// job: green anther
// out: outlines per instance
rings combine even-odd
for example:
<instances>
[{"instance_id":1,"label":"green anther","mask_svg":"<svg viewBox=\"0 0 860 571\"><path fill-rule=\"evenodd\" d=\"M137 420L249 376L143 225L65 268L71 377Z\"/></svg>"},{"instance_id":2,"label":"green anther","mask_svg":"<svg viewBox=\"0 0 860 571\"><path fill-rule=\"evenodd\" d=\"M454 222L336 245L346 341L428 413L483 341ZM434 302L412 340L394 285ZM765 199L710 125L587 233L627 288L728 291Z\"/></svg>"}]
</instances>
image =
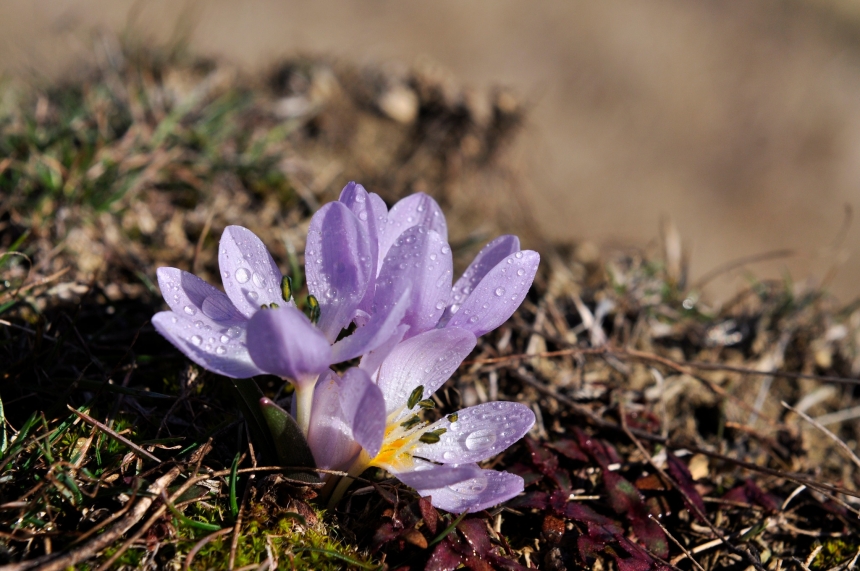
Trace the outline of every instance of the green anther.
<instances>
[{"instance_id":1,"label":"green anther","mask_svg":"<svg viewBox=\"0 0 860 571\"><path fill-rule=\"evenodd\" d=\"M446 416L447 420L452 423L457 422L458 418L458 413L453 413Z\"/></svg>"},{"instance_id":2,"label":"green anther","mask_svg":"<svg viewBox=\"0 0 860 571\"><path fill-rule=\"evenodd\" d=\"M413 408L422 400L423 396L424 389L423 385L420 385L414 389L410 395L407 402L407 409L411 410Z\"/></svg>"},{"instance_id":3,"label":"green anther","mask_svg":"<svg viewBox=\"0 0 860 571\"><path fill-rule=\"evenodd\" d=\"M275 309L279 308L279 305L277 303L273 302L269 304L269 306L271 309Z\"/></svg>"},{"instance_id":4,"label":"green anther","mask_svg":"<svg viewBox=\"0 0 860 571\"><path fill-rule=\"evenodd\" d=\"M292 279L288 276L283 276L281 281L281 285L282 295L285 301L289 302L292 296Z\"/></svg>"},{"instance_id":5,"label":"green anther","mask_svg":"<svg viewBox=\"0 0 860 571\"><path fill-rule=\"evenodd\" d=\"M420 401L416 404L423 409L430 409L435 408L436 405L434 400L432 399L425 399Z\"/></svg>"},{"instance_id":6,"label":"green anther","mask_svg":"<svg viewBox=\"0 0 860 571\"><path fill-rule=\"evenodd\" d=\"M406 429L410 429L421 422L419 415L414 415L399 425Z\"/></svg>"},{"instance_id":7,"label":"green anther","mask_svg":"<svg viewBox=\"0 0 860 571\"><path fill-rule=\"evenodd\" d=\"M269 306L265 304L261 304L260 307L261 310L271 309L270 308Z\"/></svg>"},{"instance_id":8,"label":"green anther","mask_svg":"<svg viewBox=\"0 0 860 571\"><path fill-rule=\"evenodd\" d=\"M448 431L444 427L436 430L425 432L418 440L424 443L431 444L436 443L440 441L440 436Z\"/></svg>"},{"instance_id":9,"label":"green anther","mask_svg":"<svg viewBox=\"0 0 860 571\"><path fill-rule=\"evenodd\" d=\"M319 303L315 296L309 295L307 299L308 306L310 309L310 319L313 324L315 324L319 321L320 315L320 308Z\"/></svg>"}]
</instances>

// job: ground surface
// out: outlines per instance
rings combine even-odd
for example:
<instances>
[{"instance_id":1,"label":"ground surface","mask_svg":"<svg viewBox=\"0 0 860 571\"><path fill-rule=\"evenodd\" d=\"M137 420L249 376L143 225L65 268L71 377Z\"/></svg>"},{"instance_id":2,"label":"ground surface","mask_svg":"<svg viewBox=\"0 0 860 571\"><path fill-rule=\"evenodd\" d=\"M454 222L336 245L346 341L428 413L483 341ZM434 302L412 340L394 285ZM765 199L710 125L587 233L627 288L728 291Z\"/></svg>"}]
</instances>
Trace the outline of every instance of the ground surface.
<instances>
[{"instance_id":1,"label":"ground surface","mask_svg":"<svg viewBox=\"0 0 860 571\"><path fill-rule=\"evenodd\" d=\"M860 310L788 282L756 281L727 304L712 308L690 281L677 234L669 225L655 249L600 251L586 243L560 246L548 242L520 215L519 177L505 157L524 117L518 100L502 90L466 93L457 82L434 68L395 69L357 66L317 59L292 59L256 76L176 51L131 49L104 42L95 67L65 83L5 84L0 107L0 363L3 424L0 440L0 562L9 569L120 568L345 568L478 569L847 568L858 555L856 378L860 375ZM416 189L435 195L448 215L458 269L499 231L517 231L542 249L543 263L530 296L509 323L485 338L439 396L443 413L490 399L517 400L531 405L539 421L528 438L488 464L523 475L527 492L505 506L460 520L437 512L383 473L370 472L333 511L320 512L314 489L257 466L228 382L189 365L147 322L163 306L154 278L158 265L179 266L217 284L217 239L226 224L244 224L262 237L283 270L300 283L306 222L319 205L335 198L344 178L356 178L390 202ZM258 378L259 388L275 399L283 395L279 380Z\"/></svg>"}]
</instances>

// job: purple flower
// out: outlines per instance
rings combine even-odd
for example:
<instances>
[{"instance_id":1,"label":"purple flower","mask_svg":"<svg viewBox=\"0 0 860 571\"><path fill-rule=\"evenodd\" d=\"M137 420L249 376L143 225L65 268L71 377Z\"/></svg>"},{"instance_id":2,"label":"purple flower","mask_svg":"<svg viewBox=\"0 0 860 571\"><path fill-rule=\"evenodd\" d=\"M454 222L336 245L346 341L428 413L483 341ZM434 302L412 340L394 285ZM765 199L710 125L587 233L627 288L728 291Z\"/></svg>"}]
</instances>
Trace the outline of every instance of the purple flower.
<instances>
[{"instance_id":1,"label":"purple flower","mask_svg":"<svg viewBox=\"0 0 860 571\"><path fill-rule=\"evenodd\" d=\"M349 470L350 475L356 476L370 466L382 467L425 496L430 495L434 506L453 512L474 512L507 500L523 491L523 479L513 474L480 469L476 464L504 450L523 436L535 422L534 414L526 405L512 402L493 402L470 407L431 423L422 420L421 411L434 405L430 396L446 381L475 346L476 338L472 332L458 327L448 327L424 332L398 344L392 349L375 373L376 383L360 368L350 369L341 380L334 375L317 386L308 441L319 467ZM344 491L350 480L345 479L335 498Z\"/></svg>"}]
</instances>

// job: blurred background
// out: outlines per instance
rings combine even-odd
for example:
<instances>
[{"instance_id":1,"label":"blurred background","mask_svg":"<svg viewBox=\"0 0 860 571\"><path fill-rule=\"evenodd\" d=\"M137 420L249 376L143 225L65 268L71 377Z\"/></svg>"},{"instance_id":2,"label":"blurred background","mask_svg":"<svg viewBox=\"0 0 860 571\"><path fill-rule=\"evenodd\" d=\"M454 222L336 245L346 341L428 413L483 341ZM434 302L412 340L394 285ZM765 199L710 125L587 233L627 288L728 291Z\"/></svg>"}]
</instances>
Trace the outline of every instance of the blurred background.
<instances>
[{"instance_id":1,"label":"blurred background","mask_svg":"<svg viewBox=\"0 0 860 571\"><path fill-rule=\"evenodd\" d=\"M527 122L513 155L540 230L551 240L586 241L602 246L660 244L661 226L674 225L689 260L693 280L731 261L770 252L774 258L745 266L760 278L785 276L824 285L846 302L860 295L860 258L857 254L860 222L850 219L860 204L860 4L847 0L750 0L726 2L707 0L653 0L549 1L471 0L394 1L154 0L131 2L120 0L4 0L0 5L0 73L46 79L68 73L74 63L91 57L97 32L111 31L155 42L185 39L192 52L224 58L249 71L266 68L282 56L298 53L325 54L355 62L432 62L449 70L460 83L482 88L497 84L511 87L527 106ZM723 299L744 283L744 270L736 269L711 282L709 294Z\"/></svg>"}]
</instances>

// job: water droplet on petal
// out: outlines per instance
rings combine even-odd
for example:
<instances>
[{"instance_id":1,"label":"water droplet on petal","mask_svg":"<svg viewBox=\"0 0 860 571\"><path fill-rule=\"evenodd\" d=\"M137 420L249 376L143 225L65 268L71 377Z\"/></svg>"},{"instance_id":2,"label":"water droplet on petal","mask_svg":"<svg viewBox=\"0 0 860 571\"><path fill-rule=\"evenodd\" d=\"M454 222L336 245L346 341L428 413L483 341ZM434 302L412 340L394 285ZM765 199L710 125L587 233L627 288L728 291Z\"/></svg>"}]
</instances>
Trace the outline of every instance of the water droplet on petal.
<instances>
[{"instance_id":1,"label":"water droplet on petal","mask_svg":"<svg viewBox=\"0 0 860 571\"><path fill-rule=\"evenodd\" d=\"M522 251L518 251L515 255L515 256L517 259L521 259L523 257L523 253Z\"/></svg>"},{"instance_id":2,"label":"water droplet on petal","mask_svg":"<svg viewBox=\"0 0 860 571\"><path fill-rule=\"evenodd\" d=\"M225 270L223 272L222 270L222 275L224 278L228 278L230 275L229 271Z\"/></svg>"},{"instance_id":3,"label":"water droplet on petal","mask_svg":"<svg viewBox=\"0 0 860 571\"><path fill-rule=\"evenodd\" d=\"M252 280L255 286L263 288L266 284L265 279L259 274L255 272L252 277Z\"/></svg>"},{"instance_id":4,"label":"water droplet on petal","mask_svg":"<svg viewBox=\"0 0 860 571\"><path fill-rule=\"evenodd\" d=\"M449 461L454 459L456 455L453 451L448 450L444 452L442 456L443 460L445 460Z\"/></svg>"},{"instance_id":5,"label":"water droplet on petal","mask_svg":"<svg viewBox=\"0 0 860 571\"><path fill-rule=\"evenodd\" d=\"M364 194L360 193L357 193L355 197L355 201L358 203L363 203L365 202L365 198Z\"/></svg>"},{"instance_id":6,"label":"water droplet on petal","mask_svg":"<svg viewBox=\"0 0 860 571\"><path fill-rule=\"evenodd\" d=\"M521 268L517 270L517 274L518 276L522 276L525 274L525 270L522 268Z\"/></svg>"},{"instance_id":7,"label":"water droplet on petal","mask_svg":"<svg viewBox=\"0 0 860 571\"><path fill-rule=\"evenodd\" d=\"M224 355L227 351L227 349L223 346L218 346L215 351L218 355Z\"/></svg>"},{"instance_id":8,"label":"water droplet on petal","mask_svg":"<svg viewBox=\"0 0 860 571\"><path fill-rule=\"evenodd\" d=\"M473 432L466 437L465 442L466 448L473 451L482 450L491 447L496 441L496 433L491 429L482 429Z\"/></svg>"},{"instance_id":9,"label":"water droplet on petal","mask_svg":"<svg viewBox=\"0 0 860 571\"><path fill-rule=\"evenodd\" d=\"M221 335L220 340L222 343L227 343L228 341L229 343L230 337L225 334L223 335Z\"/></svg>"},{"instance_id":10,"label":"water droplet on petal","mask_svg":"<svg viewBox=\"0 0 860 571\"><path fill-rule=\"evenodd\" d=\"M505 289L502 287L498 287L494 292L497 297L501 297L505 293Z\"/></svg>"},{"instance_id":11,"label":"water droplet on petal","mask_svg":"<svg viewBox=\"0 0 860 571\"><path fill-rule=\"evenodd\" d=\"M436 260L437 258L437 254L433 253L434 254L430 254L429 258L431 259L429 260Z\"/></svg>"},{"instance_id":12,"label":"water droplet on petal","mask_svg":"<svg viewBox=\"0 0 860 571\"><path fill-rule=\"evenodd\" d=\"M202 339L199 335L195 335L190 338L190 340L194 345L198 346L202 343Z\"/></svg>"},{"instance_id":13,"label":"water droplet on petal","mask_svg":"<svg viewBox=\"0 0 860 571\"><path fill-rule=\"evenodd\" d=\"M366 211L363 211L359 213L359 219L362 221L366 221L368 217L368 215Z\"/></svg>"},{"instance_id":14,"label":"water droplet on petal","mask_svg":"<svg viewBox=\"0 0 860 571\"><path fill-rule=\"evenodd\" d=\"M194 324L196 328L201 328L203 325L202 321L198 321L200 320L197 321L196 320Z\"/></svg>"},{"instance_id":15,"label":"water droplet on petal","mask_svg":"<svg viewBox=\"0 0 860 571\"><path fill-rule=\"evenodd\" d=\"M184 308L184 312L189 315L194 315L197 313L197 309L195 307L188 305L187 304Z\"/></svg>"},{"instance_id":16,"label":"water droplet on petal","mask_svg":"<svg viewBox=\"0 0 860 571\"><path fill-rule=\"evenodd\" d=\"M446 255L450 253L450 247L447 245L446 245L441 248L441 253L444 255Z\"/></svg>"},{"instance_id":17,"label":"water droplet on petal","mask_svg":"<svg viewBox=\"0 0 860 571\"><path fill-rule=\"evenodd\" d=\"M440 310L444 309L445 306L444 302L440 301L438 301L435 306L437 310Z\"/></svg>"},{"instance_id":18,"label":"water droplet on petal","mask_svg":"<svg viewBox=\"0 0 860 571\"><path fill-rule=\"evenodd\" d=\"M258 298L259 297L257 292L253 291L249 291L247 294L248 298L249 298L256 301Z\"/></svg>"},{"instance_id":19,"label":"water droplet on petal","mask_svg":"<svg viewBox=\"0 0 860 571\"><path fill-rule=\"evenodd\" d=\"M242 284L246 283L251 278L250 274L247 269L243 268L239 268L235 273L236 281Z\"/></svg>"}]
</instances>

